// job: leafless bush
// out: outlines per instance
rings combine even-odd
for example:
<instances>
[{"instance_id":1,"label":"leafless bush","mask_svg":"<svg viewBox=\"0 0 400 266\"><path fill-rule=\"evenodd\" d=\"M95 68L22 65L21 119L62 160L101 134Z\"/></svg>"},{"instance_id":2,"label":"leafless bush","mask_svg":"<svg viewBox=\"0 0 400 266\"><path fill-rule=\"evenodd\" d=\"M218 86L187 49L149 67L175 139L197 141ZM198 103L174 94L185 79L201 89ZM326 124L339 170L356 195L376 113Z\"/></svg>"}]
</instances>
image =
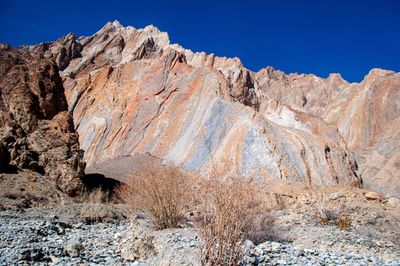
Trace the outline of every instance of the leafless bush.
<instances>
[{"instance_id":1,"label":"leafless bush","mask_svg":"<svg viewBox=\"0 0 400 266\"><path fill-rule=\"evenodd\" d=\"M92 191L93 192L88 193L87 198L89 202L90 203L95 204L99 204L108 201L109 193L105 191L104 192L101 188L97 188Z\"/></svg>"},{"instance_id":2,"label":"leafless bush","mask_svg":"<svg viewBox=\"0 0 400 266\"><path fill-rule=\"evenodd\" d=\"M317 216L322 224L326 224L330 222L331 221L335 221L341 211L339 207L334 201L329 199L324 192L319 192L321 193L314 193L314 205L317 212Z\"/></svg>"},{"instance_id":3,"label":"leafless bush","mask_svg":"<svg viewBox=\"0 0 400 266\"><path fill-rule=\"evenodd\" d=\"M349 216L345 212L345 208L344 204L341 204L331 197L327 196L325 192L321 191L322 192L314 192L312 197L313 197L314 206L316 211L316 216L318 220L321 224L334 224L343 230L348 230L351 224L351 220Z\"/></svg>"},{"instance_id":4,"label":"leafless bush","mask_svg":"<svg viewBox=\"0 0 400 266\"><path fill-rule=\"evenodd\" d=\"M203 243L202 262L206 265L234 265L238 264L242 254L242 244L245 239L249 239L257 242L265 240L264 238L269 232L269 224L270 220L266 218L269 214L263 203L261 192L258 186L250 180L237 177L231 177L221 178L213 177L203 182L198 193L200 206L200 214L195 223L202 237Z\"/></svg>"},{"instance_id":5,"label":"leafless bush","mask_svg":"<svg viewBox=\"0 0 400 266\"><path fill-rule=\"evenodd\" d=\"M193 185L190 177L175 167L171 166L158 165L151 168L146 172L132 174L126 184L118 189L119 198L123 200L133 211L139 211L144 213L153 223L157 228L161 229L177 227L185 220L185 213L188 208L188 204L193 196Z\"/></svg>"},{"instance_id":6,"label":"leafless bush","mask_svg":"<svg viewBox=\"0 0 400 266\"><path fill-rule=\"evenodd\" d=\"M86 191L82 192L83 197L82 197L84 202L81 211L81 217L82 217L88 220L95 220L101 208L101 205L106 202L109 201L109 193L106 191L104 191L100 188L96 188L90 192Z\"/></svg>"},{"instance_id":7,"label":"leafless bush","mask_svg":"<svg viewBox=\"0 0 400 266\"><path fill-rule=\"evenodd\" d=\"M340 217L335 221L337 226L342 230L349 230L350 228L351 223L351 219L349 215L344 215Z\"/></svg>"}]
</instances>

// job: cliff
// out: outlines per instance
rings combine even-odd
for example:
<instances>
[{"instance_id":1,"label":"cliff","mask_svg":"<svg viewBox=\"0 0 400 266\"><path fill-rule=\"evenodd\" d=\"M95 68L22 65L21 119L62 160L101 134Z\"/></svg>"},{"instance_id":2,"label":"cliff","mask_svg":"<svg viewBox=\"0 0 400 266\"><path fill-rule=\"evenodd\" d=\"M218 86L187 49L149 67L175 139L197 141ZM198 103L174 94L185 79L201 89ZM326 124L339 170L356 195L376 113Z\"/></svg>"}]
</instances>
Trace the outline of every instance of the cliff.
<instances>
[{"instance_id":1,"label":"cliff","mask_svg":"<svg viewBox=\"0 0 400 266\"><path fill-rule=\"evenodd\" d=\"M314 75L286 74L271 67L255 72L247 70L238 58L226 58L204 53L195 53L176 44L170 44L168 35L151 25L141 29L121 26L117 21L107 24L92 36L79 38L71 34L52 43L43 43L29 49L44 52L46 57L56 61L61 71L66 96L79 136L80 144L85 153L85 161L90 166L123 156L146 153L181 166L186 169L207 172L216 166L242 175L254 176L263 181L284 180L302 181L312 185L325 185L346 184L361 186L362 178L365 185L384 193L399 195L399 113L399 97L400 74L376 69L371 71L361 83L348 83L338 74L332 74L326 79Z\"/></svg>"}]
</instances>

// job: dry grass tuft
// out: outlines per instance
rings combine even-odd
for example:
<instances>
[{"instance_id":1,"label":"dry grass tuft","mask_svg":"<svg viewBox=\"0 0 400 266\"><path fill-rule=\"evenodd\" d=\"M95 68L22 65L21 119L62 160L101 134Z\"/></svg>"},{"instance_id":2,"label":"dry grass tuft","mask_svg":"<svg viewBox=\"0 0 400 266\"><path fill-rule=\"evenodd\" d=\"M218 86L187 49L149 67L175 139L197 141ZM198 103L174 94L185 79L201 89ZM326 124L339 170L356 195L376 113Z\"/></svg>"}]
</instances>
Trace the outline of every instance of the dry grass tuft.
<instances>
[{"instance_id":1,"label":"dry grass tuft","mask_svg":"<svg viewBox=\"0 0 400 266\"><path fill-rule=\"evenodd\" d=\"M83 191L82 193L84 201L81 211L81 217L85 219L89 222L92 222L98 219L98 213L100 212L102 204L109 201L110 199L109 193L106 191L104 191L100 188L96 188L90 192L86 191Z\"/></svg>"},{"instance_id":2,"label":"dry grass tuft","mask_svg":"<svg viewBox=\"0 0 400 266\"><path fill-rule=\"evenodd\" d=\"M260 242L264 241L270 230L270 218L268 211L263 203L261 190L252 180L236 177L218 178L214 177L206 181L200 186L199 193L200 214L195 221L195 223L202 237L203 243L202 262L206 265L234 265L238 264L242 254L242 245L245 239L249 239L256 242Z\"/></svg>"},{"instance_id":3,"label":"dry grass tuft","mask_svg":"<svg viewBox=\"0 0 400 266\"><path fill-rule=\"evenodd\" d=\"M146 173L138 173L132 174L126 185L121 186L118 190L118 195L128 206L131 210L143 212L152 222L156 228L161 229L179 227L185 220L185 213L188 209L188 204L191 200L193 196L193 185L190 177L185 174L177 168L172 166L158 165L150 168Z\"/></svg>"},{"instance_id":4,"label":"dry grass tuft","mask_svg":"<svg viewBox=\"0 0 400 266\"><path fill-rule=\"evenodd\" d=\"M349 230L351 224L351 220L349 215L343 213L345 208L344 204L339 204L338 202L326 195L324 191L321 192L314 192L313 196L315 211L316 209L316 217L319 222L324 225L333 224L337 226L343 230Z\"/></svg>"},{"instance_id":5,"label":"dry grass tuft","mask_svg":"<svg viewBox=\"0 0 400 266\"><path fill-rule=\"evenodd\" d=\"M105 191L104 191L100 188L96 188L91 192L87 194L86 198L89 203L94 204L100 204L109 200L109 193Z\"/></svg>"},{"instance_id":6,"label":"dry grass tuft","mask_svg":"<svg viewBox=\"0 0 400 266\"><path fill-rule=\"evenodd\" d=\"M350 217L349 215L345 215L341 217L340 217L335 221L337 226L342 230L348 230L350 229L351 221Z\"/></svg>"}]
</instances>

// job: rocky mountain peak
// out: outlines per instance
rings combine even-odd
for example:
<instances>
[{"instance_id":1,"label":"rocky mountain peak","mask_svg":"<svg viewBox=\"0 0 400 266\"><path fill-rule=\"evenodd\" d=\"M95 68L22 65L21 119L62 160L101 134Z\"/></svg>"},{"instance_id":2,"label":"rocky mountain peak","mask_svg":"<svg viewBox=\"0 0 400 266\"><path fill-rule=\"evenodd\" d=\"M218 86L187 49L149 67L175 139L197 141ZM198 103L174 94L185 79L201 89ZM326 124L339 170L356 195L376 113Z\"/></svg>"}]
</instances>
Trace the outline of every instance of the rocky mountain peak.
<instances>
[{"instance_id":1,"label":"rocky mountain peak","mask_svg":"<svg viewBox=\"0 0 400 266\"><path fill-rule=\"evenodd\" d=\"M366 87L370 87L372 83L376 82L377 81L383 80L395 74L397 74L393 71L378 68L374 68L369 71L369 72L364 78L361 83L361 86Z\"/></svg>"},{"instance_id":2,"label":"rocky mountain peak","mask_svg":"<svg viewBox=\"0 0 400 266\"><path fill-rule=\"evenodd\" d=\"M383 77L388 75L395 74L395 72L390 70L387 70L378 68L374 68L370 70L366 77L367 78L371 78L375 77L375 78L379 77Z\"/></svg>"},{"instance_id":3,"label":"rocky mountain peak","mask_svg":"<svg viewBox=\"0 0 400 266\"><path fill-rule=\"evenodd\" d=\"M395 163L398 157L398 146L385 153L379 147L396 143L397 137L395 128L400 115L395 107L397 103L399 75L392 72L378 69L371 70L362 83L349 83L336 73L323 78L310 74L285 73L268 66L255 73L245 68L239 58L221 57L203 52L194 52L177 44L171 44L168 35L151 25L141 29L125 27L116 21L108 23L94 35L80 38L68 36L50 44L44 54L50 53L58 64L63 78L66 94L88 165L94 165L123 156L144 153L181 165L186 169L207 172L215 159L222 163L228 161L233 165L230 170L238 174L254 176L271 181L281 179L301 181L310 184L346 184L361 185L361 177L365 177L364 184L386 193L395 193L399 191L392 181L400 178L399 170Z\"/></svg>"}]
</instances>

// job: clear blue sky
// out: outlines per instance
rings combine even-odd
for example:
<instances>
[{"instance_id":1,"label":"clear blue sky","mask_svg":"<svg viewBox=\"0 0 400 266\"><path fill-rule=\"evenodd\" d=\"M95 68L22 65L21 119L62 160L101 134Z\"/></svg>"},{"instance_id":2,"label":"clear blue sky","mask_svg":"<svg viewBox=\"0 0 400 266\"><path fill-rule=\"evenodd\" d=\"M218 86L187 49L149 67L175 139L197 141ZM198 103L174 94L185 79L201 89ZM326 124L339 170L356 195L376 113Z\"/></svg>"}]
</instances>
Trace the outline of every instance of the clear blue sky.
<instances>
[{"instance_id":1,"label":"clear blue sky","mask_svg":"<svg viewBox=\"0 0 400 266\"><path fill-rule=\"evenodd\" d=\"M171 41L194 51L204 51L222 56L239 57L247 68L255 71L269 65L286 72L314 73L325 78L330 72L340 72L345 79L352 81L360 81L371 68L377 67L394 70L400 73L400 0L332 1L328 0L312 1L303 0L295 1L239 1L235 0L217 1L167 1L149 0L133 1L103 0L93 1L25 1L9 0L0 2L0 42L7 42L13 46L38 43L42 41L52 41L71 32L81 35L92 35L108 21L119 20L124 26L131 25L137 28L152 24L169 33Z\"/></svg>"}]
</instances>

